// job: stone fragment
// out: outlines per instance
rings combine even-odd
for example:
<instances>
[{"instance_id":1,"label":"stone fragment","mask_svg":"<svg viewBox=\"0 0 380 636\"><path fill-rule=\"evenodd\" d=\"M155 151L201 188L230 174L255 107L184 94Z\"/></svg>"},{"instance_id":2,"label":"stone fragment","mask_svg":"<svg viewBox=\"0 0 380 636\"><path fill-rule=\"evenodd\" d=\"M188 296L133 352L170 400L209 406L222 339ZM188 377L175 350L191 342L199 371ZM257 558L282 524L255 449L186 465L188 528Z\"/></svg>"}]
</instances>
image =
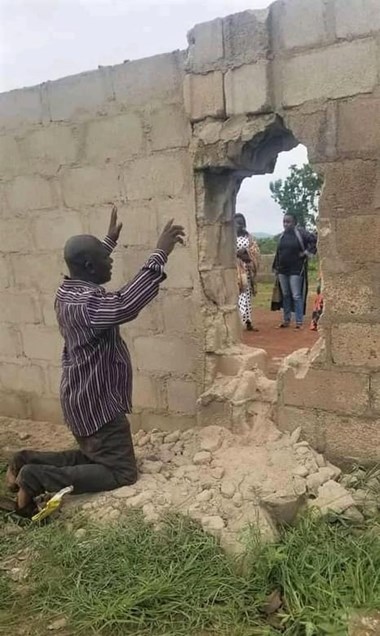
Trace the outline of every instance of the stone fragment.
<instances>
[{"instance_id":1,"label":"stone fragment","mask_svg":"<svg viewBox=\"0 0 380 636\"><path fill-rule=\"evenodd\" d=\"M85 528L80 528L74 532L75 536L78 539L82 539L86 536L87 532Z\"/></svg>"},{"instance_id":2,"label":"stone fragment","mask_svg":"<svg viewBox=\"0 0 380 636\"><path fill-rule=\"evenodd\" d=\"M292 472L293 475L298 476L304 478L308 476L308 470L306 467L306 466L301 465L297 467L296 467Z\"/></svg>"},{"instance_id":3,"label":"stone fragment","mask_svg":"<svg viewBox=\"0 0 380 636\"><path fill-rule=\"evenodd\" d=\"M198 502L206 502L211 500L213 496L213 494L211 490L203 490L202 492L198 494L196 498Z\"/></svg>"},{"instance_id":4,"label":"stone fragment","mask_svg":"<svg viewBox=\"0 0 380 636\"><path fill-rule=\"evenodd\" d=\"M137 492L136 488L133 486L124 486L122 487L117 489L113 491L112 492L113 497L117 498L118 499L126 499L135 496ZM92 503L91 506L92 508Z\"/></svg>"},{"instance_id":5,"label":"stone fragment","mask_svg":"<svg viewBox=\"0 0 380 636\"><path fill-rule=\"evenodd\" d=\"M354 506L348 508L342 515L343 518L351 523L356 525L360 525L364 523L365 519L362 513Z\"/></svg>"},{"instance_id":6,"label":"stone fragment","mask_svg":"<svg viewBox=\"0 0 380 636\"><path fill-rule=\"evenodd\" d=\"M167 463L171 462L173 459L173 453L168 450L161 450L160 454L160 458L162 462Z\"/></svg>"},{"instance_id":7,"label":"stone fragment","mask_svg":"<svg viewBox=\"0 0 380 636\"><path fill-rule=\"evenodd\" d=\"M227 498L230 499L233 497L236 491L236 487L235 486L232 482L227 480L223 480L221 484L220 490L222 495Z\"/></svg>"},{"instance_id":8,"label":"stone fragment","mask_svg":"<svg viewBox=\"0 0 380 636\"><path fill-rule=\"evenodd\" d=\"M317 500L313 501L313 505L319 509L323 515L330 513L341 514L351 507L355 505L355 502L351 494L340 484L334 481L329 480L319 488Z\"/></svg>"},{"instance_id":9,"label":"stone fragment","mask_svg":"<svg viewBox=\"0 0 380 636\"><path fill-rule=\"evenodd\" d=\"M67 625L67 619L63 617L61 618L56 620L51 623L46 628L50 631L58 631L65 628Z\"/></svg>"},{"instance_id":10,"label":"stone fragment","mask_svg":"<svg viewBox=\"0 0 380 636\"><path fill-rule=\"evenodd\" d=\"M207 451L201 451L197 453L196 453L193 458L193 463L196 465L206 465L210 463L212 458L211 453Z\"/></svg>"},{"instance_id":11,"label":"stone fragment","mask_svg":"<svg viewBox=\"0 0 380 636\"><path fill-rule=\"evenodd\" d=\"M243 497L240 492L236 492L233 497L232 500L235 506L239 508L243 505Z\"/></svg>"},{"instance_id":12,"label":"stone fragment","mask_svg":"<svg viewBox=\"0 0 380 636\"><path fill-rule=\"evenodd\" d=\"M304 503L304 496L295 494L287 493L283 494L279 493L275 493L275 494L267 496L262 499L261 503L269 512L271 516L277 523L289 525L293 524Z\"/></svg>"},{"instance_id":13,"label":"stone fragment","mask_svg":"<svg viewBox=\"0 0 380 636\"><path fill-rule=\"evenodd\" d=\"M163 466L163 462L161 461L153 461L145 460L143 463L141 468L141 472L149 474L156 474L160 472Z\"/></svg>"},{"instance_id":14,"label":"stone fragment","mask_svg":"<svg viewBox=\"0 0 380 636\"><path fill-rule=\"evenodd\" d=\"M155 493L151 491L144 491L128 499L127 502L128 506L135 507L141 507L147 503L149 503L152 499L153 498Z\"/></svg>"},{"instance_id":15,"label":"stone fragment","mask_svg":"<svg viewBox=\"0 0 380 636\"><path fill-rule=\"evenodd\" d=\"M326 466L326 461L323 455L318 453L315 454L315 459L318 466L321 468Z\"/></svg>"},{"instance_id":16,"label":"stone fragment","mask_svg":"<svg viewBox=\"0 0 380 636\"><path fill-rule=\"evenodd\" d=\"M18 436L21 441L24 441L30 438L30 434L24 431L25 432L20 432Z\"/></svg>"},{"instance_id":17,"label":"stone fragment","mask_svg":"<svg viewBox=\"0 0 380 636\"><path fill-rule=\"evenodd\" d=\"M222 479L225 473L225 469L222 467L216 467L211 470L211 474L214 479L218 480Z\"/></svg>"},{"instance_id":18,"label":"stone fragment","mask_svg":"<svg viewBox=\"0 0 380 636\"><path fill-rule=\"evenodd\" d=\"M201 518L201 525L205 531L215 535L219 536L225 526L225 522L223 520L220 516L206 516Z\"/></svg>"},{"instance_id":19,"label":"stone fragment","mask_svg":"<svg viewBox=\"0 0 380 636\"><path fill-rule=\"evenodd\" d=\"M180 432L177 430L165 436L165 443L175 443L179 441L180 437Z\"/></svg>"},{"instance_id":20,"label":"stone fragment","mask_svg":"<svg viewBox=\"0 0 380 636\"><path fill-rule=\"evenodd\" d=\"M152 503L148 503L143 506L143 513L145 520L149 523L154 523L154 522L158 521L159 517L158 513L157 513L153 504Z\"/></svg>"},{"instance_id":21,"label":"stone fragment","mask_svg":"<svg viewBox=\"0 0 380 636\"><path fill-rule=\"evenodd\" d=\"M150 441L150 435L146 434L142 436L137 440L136 445L139 447L143 447L147 445Z\"/></svg>"},{"instance_id":22,"label":"stone fragment","mask_svg":"<svg viewBox=\"0 0 380 636\"><path fill-rule=\"evenodd\" d=\"M290 438L291 443L294 445L298 443L300 439L302 431L302 428L299 426L291 433Z\"/></svg>"},{"instance_id":23,"label":"stone fragment","mask_svg":"<svg viewBox=\"0 0 380 636\"><path fill-rule=\"evenodd\" d=\"M306 480L308 493L315 497L319 496L318 495L319 488L331 478L329 475L325 475L319 471L319 472L308 476Z\"/></svg>"}]
</instances>

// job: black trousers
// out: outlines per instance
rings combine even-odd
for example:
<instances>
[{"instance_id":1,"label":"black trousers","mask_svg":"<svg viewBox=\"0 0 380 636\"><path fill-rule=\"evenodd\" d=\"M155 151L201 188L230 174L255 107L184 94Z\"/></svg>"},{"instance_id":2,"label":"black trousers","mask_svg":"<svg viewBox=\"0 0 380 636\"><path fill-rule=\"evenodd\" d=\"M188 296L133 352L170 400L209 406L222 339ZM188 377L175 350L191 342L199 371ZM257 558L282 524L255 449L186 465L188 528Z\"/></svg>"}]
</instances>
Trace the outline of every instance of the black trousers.
<instances>
[{"instance_id":1,"label":"black trousers","mask_svg":"<svg viewBox=\"0 0 380 636\"><path fill-rule=\"evenodd\" d=\"M121 486L134 484L137 479L137 470L130 425L124 414L117 416L114 420L106 424L92 436L84 438L75 438L80 449L57 452L40 452L28 450L23 450L15 454L9 465L17 476L17 484L34 497L46 492L56 492L67 486L73 486L75 494L112 490Z\"/></svg>"}]
</instances>

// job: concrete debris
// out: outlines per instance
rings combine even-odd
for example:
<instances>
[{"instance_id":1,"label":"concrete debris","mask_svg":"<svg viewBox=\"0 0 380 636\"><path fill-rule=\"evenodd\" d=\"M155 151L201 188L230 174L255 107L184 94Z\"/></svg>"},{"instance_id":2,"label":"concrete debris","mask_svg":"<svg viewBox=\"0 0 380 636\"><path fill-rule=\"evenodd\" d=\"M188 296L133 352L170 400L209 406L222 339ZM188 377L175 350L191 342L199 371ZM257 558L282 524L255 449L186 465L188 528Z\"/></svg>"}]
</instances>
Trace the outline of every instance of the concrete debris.
<instances>
[{"instance_id":1,"label":"concrete debris","mask_svg":"<svg viewBox=\"0 0 380 636\"><path fill-rule=\"evenodd\" d=\"M105 523L116 522L131 509L140 508L145 519L155 526L166 512L173 511L189 515L200 523L205 530L217 536L223 546L234 554L244 550L244 530L251 525L256 526L264 539L272 542L278 539L276 525L293 524L300 512L306 507L309 497L314 499L308 503L316 506L324 515L331 511L337 514L348 513L356 524L364 512L363 507L342 485L333 480L340 475L340 470L319 458L307 442L300 442L297 436L278 432L273 436L273 428L268 425L266 437L261 426L259 436L256 435L257 427L245 433L234 433L222 427L213 425L203 428L165 434L156 430L149 433L140 430L134 437L137 460L141 468L138 481L134 485L80 499L78 505L91 519ZM74 496L66 509L76 505Z\"/></svg>"}]
</instances>

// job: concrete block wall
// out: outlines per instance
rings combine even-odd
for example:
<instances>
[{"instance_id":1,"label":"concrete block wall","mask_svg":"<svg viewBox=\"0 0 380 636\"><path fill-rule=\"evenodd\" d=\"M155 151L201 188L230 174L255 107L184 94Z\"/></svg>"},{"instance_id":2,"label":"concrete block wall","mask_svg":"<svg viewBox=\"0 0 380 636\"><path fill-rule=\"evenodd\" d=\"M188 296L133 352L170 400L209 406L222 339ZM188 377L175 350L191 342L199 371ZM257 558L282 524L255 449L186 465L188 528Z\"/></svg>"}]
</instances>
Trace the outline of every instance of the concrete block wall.
<instances>
[{"instance_id":1,"label":"concrete block wall","mask_svg":"<svg viewBox=\"0 0 380 636\"><path fill-rule=\"evenodd\" d=\"M14 417L61 421L59 389L62 342L57 328L54 311L54 293L65 271L62 255L63 245L70 235L87 232L103 238L107 231L111 202L117 203L124 226L119 247L115 253L114 279L109 286L115 287L127 281L142 265L156 243L159 232L170 218L174 217L186 227L187 243L174 254L167 269L168 278L158 299L141 314L139 319L123 329L135 363L135 421L138 426L140 414L144 413L144 427L185 427L194 422L196 398L203 381L199 366L199 315L196 310L199 300L192 165L188 150L191 128L183 107L183 54L178 52L46 83L41 86L0 95L0 380L0 414Z\"/></svg>"},{"instance_id":2,"label":"concrete block wall","mask_svg":"<svg viewBox=\"0 0 380 636\"><path fill-rule=\"evenodd\" d=\"M0 96L0 226L2 239L0 260L1 318L0 343L0 413L21 417L58 418L57 387L60 343L52 310L53 292L62 274L61 247L66 237L81 230L101 234L107 225L110 200L118 202L125 225L123 242L129 246L117 252L116 283L120 283L145 259L166 219L173 216L184 222L189 235L188 245L174 254L162 296L125 330L135 363L137 422L145 426L178 427L194 422L195 398L215 381L221 361L241 339L237 314L233 224L236 196L243 177L273 171L278 153L302 143L308 147L310 160L326 179L321 200L320 244L326 301L322 340L313 352L296 356L284 369L278 381L277 421L283 430L294 430L299 424L316 447L332 456L364 460L380 458L380 307L379 303L380 109L380 6L377 0L279 0L266 11L248 11L196 26L189 34L189 50L100 70Z\"/></svg>"},{"instance_id":3,"label":"concrete block wall","mask_svg":"<svg viewBox=\"0 0 380 636\"><path fill-rule=\"evenodd\" d=\"M227 315L234 301L234 291L225 280L222 293L215 293L220 278L231 271L232 259L228 264L224 247L215 250L217 232L223 232L224 246L232 236L233 199L243 176L271 172L278 152L294 147L299 142L307 146L310 159L325 181L320 207L320 250L325 287L326 307L321 341L313 352L297 354L287 363L278 380L277 422L282 429L290 431L301 425L304 433L317 448L333 457L368 461L380 458L379 376L380 372L379 281L379 232L380 68L380 4L375 0L279 0L266 11L249 11L195 27L189 36L185 98L186 109L193 124L193 145L197 175L197 220L200 249L200 272L209 315ZM210 324L207 351L206 382L217 382L218 361L232 332L226 332L225 321ZM210 177L213 168L224 178Z\"/></svg>"}]
</instances>

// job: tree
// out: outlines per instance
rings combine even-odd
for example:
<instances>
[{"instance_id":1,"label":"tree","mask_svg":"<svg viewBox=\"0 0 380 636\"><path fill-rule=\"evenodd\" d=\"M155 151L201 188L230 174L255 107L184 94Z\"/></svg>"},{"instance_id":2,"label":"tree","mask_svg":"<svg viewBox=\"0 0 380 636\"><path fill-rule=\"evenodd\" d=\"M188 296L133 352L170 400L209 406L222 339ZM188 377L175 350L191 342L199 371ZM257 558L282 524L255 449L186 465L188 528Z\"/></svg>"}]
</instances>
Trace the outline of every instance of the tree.
<instances>
[{"instance_id":1,"label":"tree","mask_svg":"<svg viewBox=\"0 0 380 636\"><path fill-rule=\"evenodd\" d=\"M305 164L301 167L294 165L290 166L290 175L284 180L277 180L270 183L270 189L272 198L279 204L284 214L295 214L300 225L313 231L316 227L316 221L318 214L318 202L323 180L319 175L313 172L310 164Z\"/></svg>"}]
</instances>

